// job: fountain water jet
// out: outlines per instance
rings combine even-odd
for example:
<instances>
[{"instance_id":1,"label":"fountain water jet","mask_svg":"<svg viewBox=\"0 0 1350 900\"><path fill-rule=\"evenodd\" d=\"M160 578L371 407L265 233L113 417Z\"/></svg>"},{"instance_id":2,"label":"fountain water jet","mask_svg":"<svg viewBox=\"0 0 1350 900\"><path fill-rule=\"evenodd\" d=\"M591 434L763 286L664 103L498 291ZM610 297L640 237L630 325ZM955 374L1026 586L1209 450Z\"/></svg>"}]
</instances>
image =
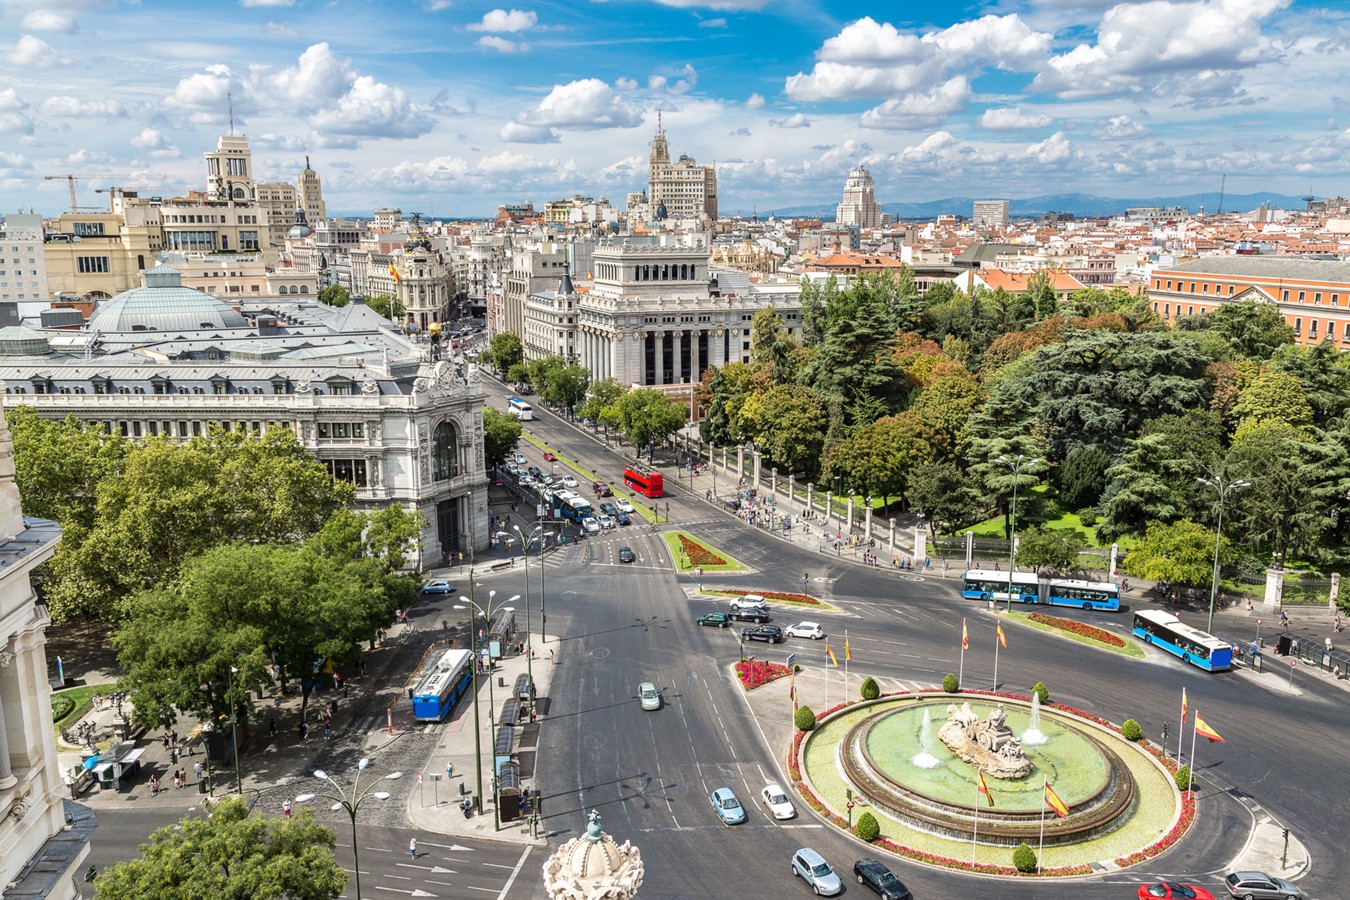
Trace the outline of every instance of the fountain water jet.
<instances>
[{"instance_id":1,"label":"fountain water jet","mask_svg":"<svg viewBox=\"0 0 1350 900\"><path fill-rule=\"evenodd\" d=\"M930 711L925 707L922 721L920 735L920 742L921 752L912 759L913 764L920 768L929 769L937 767L941 762L932 754L932 727Z\"/></svg>"},{"instance_id":2,"label":"fountain water jet","mask_svg":"<svg viewBox=\"0 0 1350 900\"><path fill-rule=\"evenodd\" d=\"M1038 694L1033 693L1032 699L1029 728L1021 734L1021 739L1024 744L1034 746L1046 743L1047 737L1040 729L1040 702Z\"/></svg>"}]
</instances>

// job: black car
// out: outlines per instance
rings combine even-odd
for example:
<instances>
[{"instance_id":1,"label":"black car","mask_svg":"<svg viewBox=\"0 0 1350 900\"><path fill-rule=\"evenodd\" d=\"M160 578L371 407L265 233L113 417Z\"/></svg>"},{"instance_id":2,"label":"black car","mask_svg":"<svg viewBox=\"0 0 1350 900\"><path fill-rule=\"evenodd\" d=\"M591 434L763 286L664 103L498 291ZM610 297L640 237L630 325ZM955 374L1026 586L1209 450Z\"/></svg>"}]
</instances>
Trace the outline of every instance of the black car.
<instances>
[{"instance_id":1,"label":"black car","mask_svg":"<svg viewBox=\"0 0 1350 900\"><path fill-rule=\"evenodd\" d=\"M636 558L635 554L630 548L625 546L620 548L618 552L618 558L621 563L630 563L634 562Z\"/></svg>"},{"instance_id":2,"label":"black car","mask_svg":"<svg viewBox=\"0 0 1350 900\"><path fill-rule=\"evenodd\" d=\"M616 510L616 511L612 516L619 526L628 526L632 524L631 516L621 511Z\"/></svg>"},{"instance_id":3,"label":"black car","mask_svg":"<svg viewBox=\"0 0 1350 900\"><path fill-rule=\"evenodd\" d=\"M541 470L538 466L528 466L527 472L531 477L537 480L542 479L543 474Z\"/></svg>"},{"instance_id":4,"label":"black car","mask_svg":"<svg viewBox=\"0 0 1350 900\"><path fill-rule=\"evenodd\" d=\"M912 894L898 878L882 862L872 859L862 859L855 862L853 870L859 884L869 887L887 900L912 900Z\"/></svg>"},{"instance_id":5,"label":"black car","mask_svg":"<svg viewBox=\"0 0 1350 900\"><path fill-rule=\"evenodd\" d=\"M782 630L779 626L762 624L751 628L742 629L742 640L747 641L759 640L771 643L778 643L785 640Z\"/></svg>"},{"instance_id":6,"label":"black car","mask_svg":"<svg viewBox=\"0 0 1350 900\"><path fill-rule=\"evenodd\" d=\"M735 609L728 612L729 617L735 620L752 622L757 624L761 624L770 621L770 616L766 611L758 609Z\"/></svg>"},{"instance_id":7,"label":"black car","mask_svg":"<svg viewBox=\"0 0 1350 900\"><path fill-rule=\"evenodd\" d=\"M599 508L601 512L612 517L617 517L619 511L615 505L611 502L606 501L599 504Z\"/></svg>"}]
</instances>

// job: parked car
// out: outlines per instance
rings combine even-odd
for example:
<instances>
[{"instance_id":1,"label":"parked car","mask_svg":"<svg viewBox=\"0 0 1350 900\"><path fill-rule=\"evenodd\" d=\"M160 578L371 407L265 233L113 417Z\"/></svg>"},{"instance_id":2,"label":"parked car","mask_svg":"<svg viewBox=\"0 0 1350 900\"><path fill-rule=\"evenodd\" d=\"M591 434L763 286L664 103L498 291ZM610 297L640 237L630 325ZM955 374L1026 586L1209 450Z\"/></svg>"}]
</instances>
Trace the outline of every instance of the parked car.
<instances>
[{"instance_id":1,"label":"parked car","mask_svg":"<svg viewBox=\"0 0 1350 900\"><path fill-rule=\"evenodd\" d=\"M815 851L809 848L802 848L792 856L792 868L795 875L804 879L817 895L832 896L840 893L843 889L842 881L825 860Z\"/></svg>"},{"instance_id":2,"label":"parked car","mask_svg":"<svg viewBox=\"0 0 1350 900\"><path fill-rule=\"evenodd\" d=\"M610 530L617 527L616 521L610 516L602 514L602 515L596 517L600 525L603 530Z\"/></svg>"},{"instance_id":3,"label":"parked car","mask_svg":"<svg viewBox=\"0 0 1350 900\"><path fill-rule=\"evenodd\" d=\"M571 475L564 475L561 479L562 484L568 488L577 488L579 485L577 479Z\"/></svg>"},{"instance_id":4,"label":"parked car","mask_svg":"<svg viewBox=\"0 0 1350 900\"><path fill-rule=\"evenodd\" d=\"M450 594L455 591L455 587L448 579L433 579L424 583L421 588L421 593L426 594Z\"/></svg>"},{"instance_id":5,"label":"parked car","mask_svg":"<svg viewBox=\"0 0 1350 900\"><path fill-rule=\"evenodd\" d=\"M628 499L621 497L617 497L614 502L619 511L629 514L635 513L635 509Z\"/></svg>"},{"instance_id":6,"label":"parked car","mask_svg":"<svg viewBox=\"0 0 1350 900\"><path fill-rule=\"evenodd\" d=\"M543 460L550 462L554 462L558 460L558 458L555 454L550 451L545 451L543 454Z\"/></svg>"},{"instance_id":7,"label":"parked car","mask_svg":"<svg viewBox=\"0 0 1350 900\"><path fill-rule=\"evenodd\" d=\"M870 888L886 900L912 900L912 894L900 880L882 862L872 859L860 859L855 862L853 870L859 884Z\"/></svg>"},{"instance_id":8,"label":"parked car","mask_svg":"<svg viewBox=\"0 0 1350 900\"><path fill-rule=\"evenodd\" d=\"M728 613L728 617L733 620L740 621L746 621L758 624L770 621L770 616L766 611L755 609L743 609L739 610L733 610Z\"/></svg>"},{"instance_id":9,"label":"parked car","mask_svg":"<svg viewBox=\"0 0 1350 900\"><path fill-rule=\"evenodd\" d=\"M636 559L636 555L629 547L625 546L619 549L618 554L618 558L621 563L633 563Z\"/></svg>"},{"instance_id":10,"label":"parked car","mask_svg":"<svg viewBox=\"0 0 1350 900\"><path fill-rule=\"evenodd\" d=\"M1254 871L1242 871L1229 874L1224 881L1231 896L1245 900L1299 900L1305 896L1298 886L1287 880Z\"/></svg>"},{"instance_id":11,"label":"parked car","mask_svg":"<svg viewBox=\"0 0 1350 900\"><path fill-rule=\"evenodd\" d=\"M592 488L595 495L601 497L612 496L613 492L606 482L597 480L592 482Z\"/></svg>"},{"instance_id":12,"label":"parked car","mask_svg":"<svg viewBox=\"0 0 1350 900\"><path fill-rule=\"evenodd\" d=\"M721 628L727 628L731 621L725 613L708 613L697 617L695 621L702 626L713 626Z\"/></svg>"},{"instance_id":13,"label":"parked car","mask_svg":"<svg viewBox=\"0 0 1350 900\"><path fill-rule=\"evenodd\" d=\"M639 685L639 694L641 709L648 711L660 710L662 703L662 698L654 683L648 682L644 682Z\"/></svg>"},{"instance_id":14,"label":"parked car","mask_svg":"<svg viewBox=\"0 0 1350 900\"><path fill-rule=\"evenodd\" d=\"M756 594L746 594L730 600L731 609L767 609L767 603L764 597Z\"/></svg>"},{"instance_id":15,"label":"parked car","mask_svg":"<svg viewBox=\"0 0 1350 900\"><path fill-rule=\"evenodd\" d=\"M761 790L760 799L775 819L780 820L793 819L796 815L796 811L790 800L782 788L776 783L769 783Z\"/></svg>"},{"instance_id":16,"label":"parked car","mask_svg":"<svg viewBox=\"0 0 1350 900\"><path fill-rule=\"evenodd\" d=\"M1184 884L1173 882L1159 882L1138 887L1137 897L1141 900L1151 900L1151 898L1163 898L1181 900L1213 900L1213 894L1202 886Z\"/></svg>"},{"instance_id":17,"label":"parked car","mask_svg":"<svg viewBox=\"0 0 1350 900\"><path fill-rule=\"evenodd\" d=\"M710 796L711 804L724 824L728 826L744 823L746 819L745 811L730 788L722 787L713 791Z\"/></svg>"},{"instance_id":18,"label":"parked car","mask_svg":"<svg viewBox=\"0 0 1350 900\"><path fill-rule=\"evenodd\" d=\"M764 641L770 643L779 643L785 640L782 630L779 626L768 624L761 624L750 628L743 629L741 636L743 641Z\"/></svg>"},{"instance_id":19,"label":"parked car","mask_svg":"<svg viewBox=\"0 0 1350 900\"><path fill-rule=\"evenodd\" d=\"M586 516L581 521L581 526L587 534L596 534L601 531L601 527L599 523L594 517Z\"/></svg>"},{"instance_id":20,"label":"parked car","mask_svg":"<svg viewBox=\"0 0 1350 900\"><path fill-rule=\"evenodd\" d=\"M503 468L506 473L513 477L518 477L520 473L519 467L514 463L506 463Z\"/></svg>"},{"instance_id":21,"label":"parked car","mask_svg":"<svg viewBox=\"0 0 1350 900\"><path fill-rule=\"evenodd\" d=\"M825 637L825 632L818 623L810 622L802 622L786 628L786 636L792 637L805 638L813 640L818 640Z\"/></svg>"}]
</instances>

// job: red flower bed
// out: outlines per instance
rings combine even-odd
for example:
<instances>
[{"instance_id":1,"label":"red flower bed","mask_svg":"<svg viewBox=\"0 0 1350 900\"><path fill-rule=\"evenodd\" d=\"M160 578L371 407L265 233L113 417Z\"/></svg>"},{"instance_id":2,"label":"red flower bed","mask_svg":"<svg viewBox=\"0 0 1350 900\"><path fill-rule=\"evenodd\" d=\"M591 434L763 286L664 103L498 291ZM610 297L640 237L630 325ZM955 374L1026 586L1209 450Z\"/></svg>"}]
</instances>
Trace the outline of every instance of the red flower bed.
<instances>
[{"instance_id":1,"label":"red flower bed","mask_svg":"<svg viewBox=\"0 0 1350 900\"><path fill-rule=\"evenodd\" d=\"M1187 791L1182 793L1183 799L1183 811L1176 825L1165 835L1155 843L1141 850L1116 859L1115 863L1122 867L1133 865L1150 859L1171 848L1188 830L1195 818L1196 806L1193 792Z\"/></svg>"},{"instance_id":2,"label":"red flower bed","mask_svg":"<svg viewBox=\"0 0 1350 900\"><path fill-rule=\"evenodd\" d=\"M735 664L735 671L744 689L749 691L791 674L785 665L756 660L745 660Z\"/></svg>"},{"instance_id":3,"label":"red flower bed","mask_svg":"<svg viewBox=\"0 0 1350 900\"><path fill-rule=\"evenodd\" d=\"M691 565L715 566L728 564L728 561L706 547L683 534L679 534L678 537L683 550Z\"/></svg>"},{"instance_id":4,"label":"red flower bed","mask_svg":"<svg viewBox=\"0 0 1350 900\"><path fill-rule=\"evenodd\" d=\"M1118 636L1099 628L1072 620L1051 616L1039 612L1028 615L1029 620L1077 635L1088 638L1113 647L1126 647L1126 642Z\"/></svg>"},{"instance_id":5,"label":"red flower bed","mask_svg":"<svg viewBox=\"0 0 1350 900\"><path fill-rule=\"evenodd\" d=\"M768 600L775 600L783 602L789 602L807 605L820 605L820 600L805 594L769 591L719 590L709 592L720 596L739 597L752 593L762 596Z\"/></svg>"}]
</instances>

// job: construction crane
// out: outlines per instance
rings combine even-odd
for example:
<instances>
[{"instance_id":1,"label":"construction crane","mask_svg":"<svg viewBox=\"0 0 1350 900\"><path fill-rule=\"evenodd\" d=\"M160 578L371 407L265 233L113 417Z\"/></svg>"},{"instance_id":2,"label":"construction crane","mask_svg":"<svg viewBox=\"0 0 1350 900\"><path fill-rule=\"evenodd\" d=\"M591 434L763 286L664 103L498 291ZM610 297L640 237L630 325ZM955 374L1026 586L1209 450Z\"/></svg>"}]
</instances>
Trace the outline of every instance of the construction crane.
<instances>
[{"instance_id":1,"label":"construction crane","mask_svg":"<svg viewBox=\"0 0 1350 900\"><path fill-rule=\"evenodd\" d=\"M70 173L66 174L43 176L45 180L65 180L68 184L70 200L70 211L74 213L79 211L77 196L77 181L82 178L91 178L114 177L113 173ZM89 207L89 209L97 209L100 207Z\"/></svg>"}]
</instances>

